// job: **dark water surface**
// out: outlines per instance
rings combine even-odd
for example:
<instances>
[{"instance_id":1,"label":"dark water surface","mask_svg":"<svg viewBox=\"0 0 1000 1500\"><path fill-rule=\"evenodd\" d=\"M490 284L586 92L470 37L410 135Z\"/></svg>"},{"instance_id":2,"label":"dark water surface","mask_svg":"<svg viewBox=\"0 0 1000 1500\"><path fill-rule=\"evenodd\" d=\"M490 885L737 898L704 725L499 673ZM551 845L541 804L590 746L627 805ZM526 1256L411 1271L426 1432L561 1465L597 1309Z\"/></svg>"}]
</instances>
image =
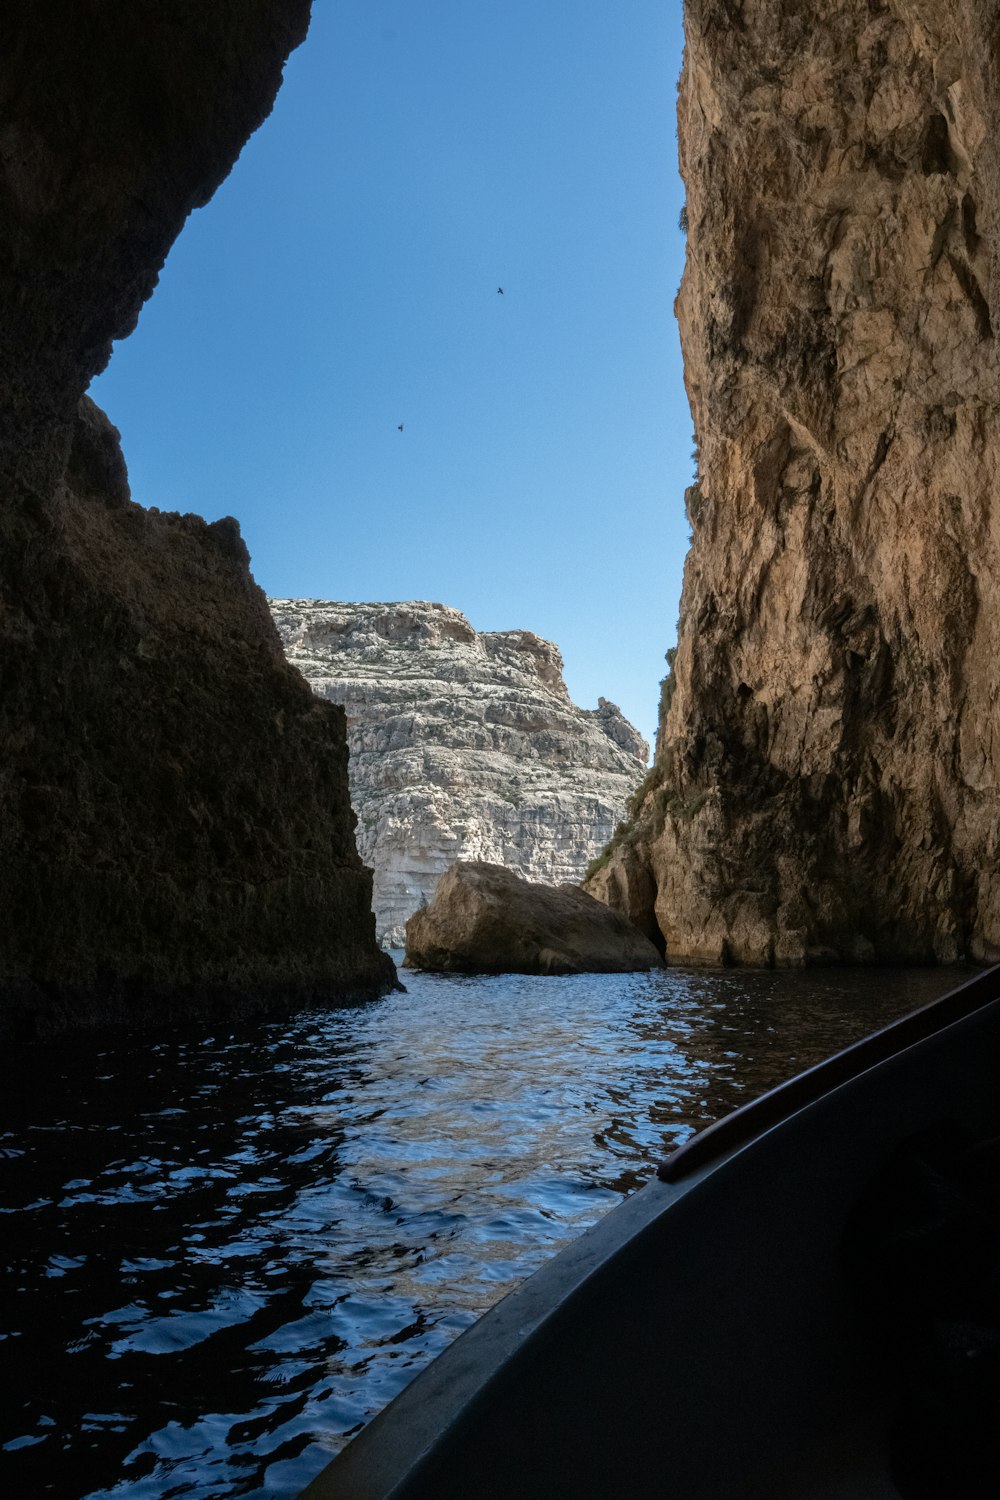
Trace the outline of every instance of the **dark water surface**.
<instances>
[{"instance_id":1,"label":"dark water surface","mask_svg":"<svg viewBox=\"0 0 1000 1500\"><path fill-rule=\"evenodd\" d=\"M166 1500L170 1497L291 1496L425 1363L512 1286L651 1175L657 1159L697 1128L861 1035L961 982L958 971L668 972L568 978L405 976L409 991L353 1010L310 1014L253 1029L82 1037L5 1060L0 1109L0 1389L0 1483L6 1495Z\"/></svg>"}]
</instances>

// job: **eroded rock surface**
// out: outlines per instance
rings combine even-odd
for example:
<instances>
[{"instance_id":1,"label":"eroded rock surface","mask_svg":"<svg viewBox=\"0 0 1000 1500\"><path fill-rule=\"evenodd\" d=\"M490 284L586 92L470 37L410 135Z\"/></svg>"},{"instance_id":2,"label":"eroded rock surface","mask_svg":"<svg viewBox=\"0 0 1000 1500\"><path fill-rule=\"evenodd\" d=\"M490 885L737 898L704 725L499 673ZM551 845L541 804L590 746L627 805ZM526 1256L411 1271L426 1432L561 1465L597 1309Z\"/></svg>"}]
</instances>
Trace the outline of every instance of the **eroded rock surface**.
<instances>
[{"instance_id":1,"label":"eroded rock surface","mask_svg":"<svg viewBox=\"0 0 1000 1500\"><path fill-rule=\"evenodd\" d=\"M116 430L82 393L117 339L128 334L190 209L205 203L273 102L285 56L305 35L309 0L87 0L5 0L0 75L0 877L0 1034L25 1035L83 1021L242 1009L381 992L394 981L390 964L375 948L368 877L353 847L343 714L316 701L286 662L234 521L161 514L132 503Z\"/></svg>"},{"instance_id":2,"label":"eroded rock surface","mask_svg":"<svg viewBox=\"0 0 1000 1500\"><path fill-rule=\"evenodd\" d=\"M558 648L528 631L477 632L459 611L435 603L357 604L304 600L273 600L270 605L290 659L300 668L318 695L346 706L353 802L358 816L358 848L373 870L377 928L384 940L402 946L405 920L432 895L438 880L455 858L492 861L532 880L553 884L580 879L625 812L626 801L644 776L649 747L613 704L601 699L596 710L580 710L568 699Z\"/></svg>"},{"instance_id":3,"label":"eroded rock surface","mask_svg":"<svg viewBox=\"0 0 1000 1500\"><path fill-rule=\"evenodd\" d=\"M643 813L589 888L664 933L671 958L798 964L813 958L943 960L1000 954L1000 820L998 415L1000 22L986 0L831 0L821 6L777 0L688 0L679 111L681 162L687 189L688 257L677 308L700 453L699 479L687 495L693 540L685 575L675 673Z\"/></svg>"},{"instance_id":4,"label":"eroded rock surface","mask_svg":"<svg viewBox=\"0 0 1000 1500\"><path fill-rule=\"evenodd\" d=\"M440 972L561 974L647 971L663 963L657 950L628 920L574 885L550 886L525 881L506 868L490 863L457 861L440 880L431 904L414 914L406 924L406 967Z\"/></svg>"}]
</instances>

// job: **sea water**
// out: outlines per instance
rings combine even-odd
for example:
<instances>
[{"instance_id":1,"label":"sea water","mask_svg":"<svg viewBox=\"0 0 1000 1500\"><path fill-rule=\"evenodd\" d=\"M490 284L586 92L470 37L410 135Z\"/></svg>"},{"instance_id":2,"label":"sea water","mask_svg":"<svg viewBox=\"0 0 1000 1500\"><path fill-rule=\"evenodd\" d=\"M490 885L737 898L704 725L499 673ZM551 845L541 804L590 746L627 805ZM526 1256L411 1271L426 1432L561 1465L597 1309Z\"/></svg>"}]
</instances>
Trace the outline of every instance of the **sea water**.
<instances>
[{"instance_id":1,"label":"sea water","mask_svg":"<svg viewBox=\"0 0 1000 1500\"><path fill-rule=\"evenodd\" d=\"M957 971L688 972L671 968L654 974L552 978L403 975L408 990L365 1005L244 1027L91 1034L34 1048L4 1061L0 1110L0 1384L0 1486L7 1495L75 1500L217 1500L231 1496L291 1497L435 1355L502 1295L651 1176L660 1158L709 1121L960 981Z\"/></svg>"}]
</instances>

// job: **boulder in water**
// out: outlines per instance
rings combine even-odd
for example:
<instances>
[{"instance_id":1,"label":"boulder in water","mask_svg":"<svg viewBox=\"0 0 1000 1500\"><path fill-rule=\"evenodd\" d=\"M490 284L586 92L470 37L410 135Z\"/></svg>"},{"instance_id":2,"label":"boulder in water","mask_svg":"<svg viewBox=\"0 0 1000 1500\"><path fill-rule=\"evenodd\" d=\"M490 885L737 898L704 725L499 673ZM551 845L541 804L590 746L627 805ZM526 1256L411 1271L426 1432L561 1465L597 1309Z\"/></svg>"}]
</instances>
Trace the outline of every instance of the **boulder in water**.
<instances>
[{"instance_id":1,"label":"boulder in water","mask_svg":"<svg viewBox=\"0 0 1000 1500\"><path fill-rule=\"evenodd\" d=\"M662 966L662 960L655 946L626 919L572 884L551 887L523 880L505 868L489 863L456 861L440 881L432 902L411 916L406 925L406 967L443 972L559 974L644 971Z\"/></svg>"}]
</instances>

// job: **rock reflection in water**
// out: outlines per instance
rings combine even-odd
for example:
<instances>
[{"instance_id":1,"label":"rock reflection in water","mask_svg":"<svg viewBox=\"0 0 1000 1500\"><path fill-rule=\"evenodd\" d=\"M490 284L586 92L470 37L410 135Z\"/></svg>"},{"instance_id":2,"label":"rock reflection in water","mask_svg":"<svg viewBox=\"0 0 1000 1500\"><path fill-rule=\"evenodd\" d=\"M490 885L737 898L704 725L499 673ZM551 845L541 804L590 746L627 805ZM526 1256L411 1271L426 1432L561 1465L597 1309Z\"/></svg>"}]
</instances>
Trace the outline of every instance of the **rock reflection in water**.
<instances>
[{"instance_id":1,"label":"rock reflection in water","mask_svg":"<svg viewBox=\"0 0 1000 1500\"><path fill-rule=\"evenodd\" d=\"M0 1445L0 1478L7 1494L130 1500L294 1495L344 1441L471 1321L558 1248L650 1176L657 1159L699 1126L958 981L955 971L691 974L671 969L662 973L564 978L407 976L408 992L360 1008L212 1035L82 1037L5 1064L0 1155L5 1266L0 1291L0 1363L6 1393Z\"/></svg>"}]
</instances>

